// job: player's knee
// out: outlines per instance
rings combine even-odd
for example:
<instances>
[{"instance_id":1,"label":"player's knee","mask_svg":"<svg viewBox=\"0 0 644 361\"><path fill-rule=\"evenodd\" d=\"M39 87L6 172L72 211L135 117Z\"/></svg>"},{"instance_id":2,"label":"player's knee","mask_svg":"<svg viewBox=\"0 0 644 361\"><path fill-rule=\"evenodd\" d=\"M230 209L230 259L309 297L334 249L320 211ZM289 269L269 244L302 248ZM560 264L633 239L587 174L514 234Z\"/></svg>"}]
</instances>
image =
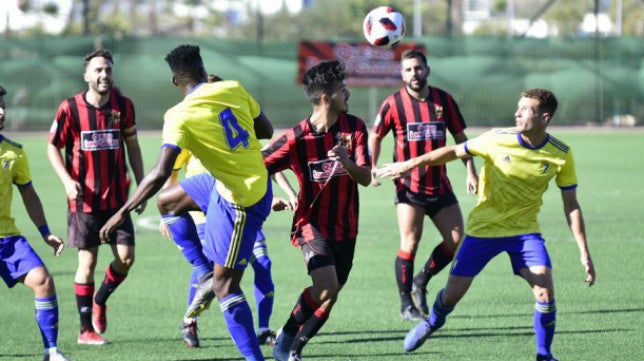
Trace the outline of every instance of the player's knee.
<instances>
[{"instance_id":1,"label":"player's knee","mask_svg":"<svg viewBox=\"0 0 644 361\"><path fill-rule=\"evenodd\" d=\"M170 204L172 203L168 193L163 191L159 193L157 200L157 207L161 215L168 214L170 211Z\"/></svg>"}]
</instances>

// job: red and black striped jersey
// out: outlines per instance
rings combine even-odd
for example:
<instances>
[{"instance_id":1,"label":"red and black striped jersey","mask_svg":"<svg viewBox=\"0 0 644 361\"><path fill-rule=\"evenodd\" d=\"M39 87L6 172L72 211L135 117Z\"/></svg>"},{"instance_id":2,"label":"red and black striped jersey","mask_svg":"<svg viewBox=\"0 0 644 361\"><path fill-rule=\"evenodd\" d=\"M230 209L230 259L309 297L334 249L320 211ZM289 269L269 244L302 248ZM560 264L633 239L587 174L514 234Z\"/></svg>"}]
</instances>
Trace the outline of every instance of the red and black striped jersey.
<instances>
[{"instance_id":1,"label":"red and black striped jersey","mask_svg":"<svg viewBox=\"0 0 644 361\"><path fill-rule=\"evenodd\" d=\"M100 110L87 103L84 91L61 102L55 119L50 130L49 142L60 149L64 147L64 159L68 174L82 186L82 194L77 199L68 201L71 211L88 213L101 210L114 210L120 208L127 200L130 179L127 169L125 155L124 138L136 135L135 114L133 105L130 99L121 95L116 89L110 91L110 99Z\"/></svg>"},{"instance_id":2,"label":"red and black striped jersey","mask_svg":"<svg viewBox=\"0 0 644 361\"><path fill-rule=\"evenodd\" d=\"M451 95L439 88L429 87L429 96L423 100L419 100L410 96L405 86L397 92L388 96L382 104L372 130L376 137L383 138L391 130L395 139L393 154L393 162L404 161L442 147L446 144L446 131L453 135L461 132L467 127L457 104ZM412 170L410 177L401 178L395 181L397 190L408 189L412 192L427 195L443 194L452 190L446 171L446 167L444 165L431 167L423 166Z\"/></svg>"},{"instance_id":3,"label":"red and black striped jersey","mask_svg":"<svg viewBox=\"0 0 644 361\"><path fill-rule=\"evenodd\" d=\"M366 126L363 120L349 114L342 114L337 122L326 133L316 133L313 129L309 118L303 120L270 143L263 153L268 171L271 175L289 168L293 171L299 183L298 207L295 211L293 222L293 244L297 245L297 236L309 242L314 236L316 230L329 240L339 241L356 238L358 230L359 199L357 184L339 162L329 159L327 154L337 143L347 148L350 158L359 166L370 166L371 162L369 153Z\"/></svg>"}]
</instances>

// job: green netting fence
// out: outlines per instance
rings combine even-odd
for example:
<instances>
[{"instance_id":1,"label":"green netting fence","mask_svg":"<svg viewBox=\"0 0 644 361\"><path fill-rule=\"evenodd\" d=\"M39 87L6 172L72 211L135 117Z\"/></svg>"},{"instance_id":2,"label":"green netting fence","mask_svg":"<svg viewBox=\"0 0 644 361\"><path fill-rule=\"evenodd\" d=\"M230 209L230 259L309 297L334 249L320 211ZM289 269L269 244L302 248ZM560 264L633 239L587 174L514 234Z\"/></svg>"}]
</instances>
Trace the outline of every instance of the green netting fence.
<instances>
[{"instance_id":1,"label":"green netting fence","mask_svg":"<svg viewBox=\"0 0 644 361\"><path fill-rule=\"evenodd\" d=\"M139 129L160 129L164 111L182 99L181 95L170 81L170 74L163 57L176 45L187 43L200 45L208 71L226 78L240 80L257 99L277 127L286 127L310 114L310 105L295 80L297 73L297 42L258 43L205 38L154 37L150 38L60 38L0 39L0 83L10 92L5 98L8 109L7 130L47 130L61 100L87 88L82 77L82 57L98 46L111 50L115 58L115 84L134 101ZM561 102L554 122L564 125L603 124L624 115L632 115L640 124L644 118L644 39L638 38L566 39L450 38L422 37L413 40L426 46L432 72L429 83L451 92L460 105L469 126L511 125L520 90L542 86L553 90ZM398 88L355 88L351 89L350 111L370 123L383 98Z\"/></svg>"}]
</instances>

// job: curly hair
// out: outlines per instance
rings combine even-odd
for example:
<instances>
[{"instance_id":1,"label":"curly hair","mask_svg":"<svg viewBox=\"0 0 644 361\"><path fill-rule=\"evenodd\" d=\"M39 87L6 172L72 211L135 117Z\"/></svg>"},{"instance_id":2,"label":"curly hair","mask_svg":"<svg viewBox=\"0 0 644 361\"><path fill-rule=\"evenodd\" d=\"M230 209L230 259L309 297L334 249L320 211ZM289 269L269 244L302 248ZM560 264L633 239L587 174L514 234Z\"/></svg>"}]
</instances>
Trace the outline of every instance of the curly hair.
<instances>
[{"instance_id":1,"label":"curly hair","mask_svg":"<svg viewBox=\"0 0 644 361\"><path fill-rule=\"evenodd\" d=\"M7 93L6 89L2 86L0 84L0 96L3 96L7 94Z\"/></svg>"},{"instance_id":2,"label":"curly hair","mask_svg":"<svg viewBox=\"0 0 644 361\"><path fill-rule=\"evenodd\" d=\"M521 97L535 99L539 101L539 110L545 112L549 113L551 117L552 117L557 109L558 105L557 99L553 93L549 90L545 89L536 88L534 89L526 90L521 93Z\"/></svg>"},{"instance_id":3,"label":"curly hair","mask_svg":"<svg viewBox=\"0 0 644 361\"><path fill-rule=\"evenodd\" d=\"M203 61L200 54L200 50L199 46L186 44L175 47L171 52L166 55L165 60L174 74L178 74L183 76L187 76L196 81L201 81L204 75L204 68Z\"/></svg>"},{"instance_id":4,"label":"curly hair","mask_svg":"<svg viewBox=\"0 0 644 361\"><path fill-rule=\"evenodd\" d=\"M336 84L343 81L346 77L345 68L343 63L337 60L323 62L307 70L303 76L302 82L304 86L306 96L314 104L318 104L323 94L331 95L336 90L335 88Z\"/></svg>"}]
</instances>

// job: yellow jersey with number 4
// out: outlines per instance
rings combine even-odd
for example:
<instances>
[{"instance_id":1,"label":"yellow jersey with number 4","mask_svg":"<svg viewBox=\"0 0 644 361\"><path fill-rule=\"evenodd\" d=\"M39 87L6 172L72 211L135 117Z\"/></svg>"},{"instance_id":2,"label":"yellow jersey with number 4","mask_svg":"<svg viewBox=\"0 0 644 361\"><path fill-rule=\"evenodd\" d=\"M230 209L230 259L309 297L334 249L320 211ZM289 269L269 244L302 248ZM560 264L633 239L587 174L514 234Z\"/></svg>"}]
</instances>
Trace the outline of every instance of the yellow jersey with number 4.
<instances>
[{"instance_id":1,"label":"yellow jersey with number 4","mask_svg":"<svg viewBox=\"0 0 644 361\"><path fill-rule=\"evenodd\" d=\"M225 80L212 83L204 83L199 85L188 94L183 101L167 111L164 117L163 136L163 145L189 150L195 157L199 159L207 171L217 180L216 187L221 196L229 201L242 206L252 206L266 194L268 177L261 152L261 145L254 132L254 119L260 115L260 107L254 98L237 81Z\"/></svg>"}]
</instances>

